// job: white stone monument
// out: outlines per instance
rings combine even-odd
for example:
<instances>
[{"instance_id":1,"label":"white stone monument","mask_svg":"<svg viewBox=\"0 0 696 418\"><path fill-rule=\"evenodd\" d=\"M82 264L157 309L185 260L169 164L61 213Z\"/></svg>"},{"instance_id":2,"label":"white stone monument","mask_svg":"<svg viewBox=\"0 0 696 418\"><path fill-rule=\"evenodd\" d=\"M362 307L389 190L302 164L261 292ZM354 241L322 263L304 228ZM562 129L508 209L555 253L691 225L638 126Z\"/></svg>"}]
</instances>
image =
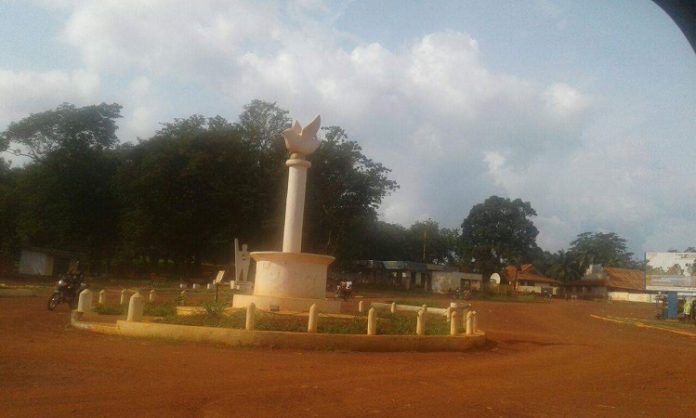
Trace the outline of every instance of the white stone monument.
<instances>
[{"instance_id":1,"label":"white stone monument","mask_svg":"<svg viewBox=\"0 0 696 418\"><path fill-rule=\"evenodd\" d=\"M286 147L291 156L286 163L289 168L289 173L282 252L251 252L251 256L256 262L256 274L253 295L235 295L233 299L233 307L244 307L253 302L259 309L269 309L271 305L277 305L283 310L307 311L314 303L321 312L332 313L340 312L340 302L326 299L326 277L328 267L336 258L325 255L302 253L302 237L307 171L312 165L306 158L316 150L321 143L316 136L320 126L319 115L303 129L296 120L291 127L283 132Z\"/></svg>"},{"instance_id":2,"label":"white stone monument","mask_svg":"<svg viewBox=\"0 0 696 418\"><path fill-rule=\"evenodd\" d=\"M234 242L235 273L235 276L233 280L237 283L242 282L246 282L248 277L248 273L250 264L250 255L247 244L243 244L240 250L238 239L235 237Z\"/></svg>"}]
</instances>

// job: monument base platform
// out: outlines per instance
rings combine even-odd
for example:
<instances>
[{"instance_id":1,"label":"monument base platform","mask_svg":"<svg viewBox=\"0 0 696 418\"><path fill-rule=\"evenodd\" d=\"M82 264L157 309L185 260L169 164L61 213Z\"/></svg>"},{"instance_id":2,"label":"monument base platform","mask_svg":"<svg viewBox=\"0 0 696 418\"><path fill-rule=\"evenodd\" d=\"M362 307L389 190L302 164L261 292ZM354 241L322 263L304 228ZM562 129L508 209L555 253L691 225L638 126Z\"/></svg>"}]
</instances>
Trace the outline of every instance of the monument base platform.
<instances>
[{"instance_id":1,"label":"monument base platform","mask_svg":"<svg viewBox=\"0 0 696 418\"><path fill-rule=\"evenodd\" d=\"M340 313L341 309L341 301L325 299L301 298L277 296L257 295L244 295L238 294L233 296L233 308L246 308L250 303L254 303L258 309L265 310L270 310L271 306L278 306L281 311L308 311L312 304L316 304L320 313Z\"/></svg>"}]
</instances>

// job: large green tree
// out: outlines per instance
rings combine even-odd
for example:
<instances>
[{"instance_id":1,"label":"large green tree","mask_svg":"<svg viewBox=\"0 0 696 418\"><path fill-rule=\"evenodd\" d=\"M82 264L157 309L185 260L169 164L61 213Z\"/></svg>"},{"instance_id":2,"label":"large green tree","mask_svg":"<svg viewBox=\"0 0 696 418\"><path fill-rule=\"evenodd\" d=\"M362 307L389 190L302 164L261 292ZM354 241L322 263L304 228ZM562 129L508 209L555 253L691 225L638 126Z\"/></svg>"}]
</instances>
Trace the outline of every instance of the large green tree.
<instances>
[{"instance_id":1,"label":"large green tree","mask_svg":"<svg viewBox=\"0 0 696 418\"><path fill-rule=\"evenodd\" d=\"M120 118L121 106L115 103L94 105L78 107L68 103L63 103L55 109L33 114L17 122L12 122L5 131L0 134L0 151L7 148L15 155L28 157L34 161L38 161L46 157L55 151L61 150L79 154L83 148L90 148L100 150L112 148L118 143L116 119Z\"/></svg>"},{"instance_id":2,"label":"large green tree","mask_svg":"<svg viewBox=\"0 0 696 418\"><path fill-rule=\"evenodd\" d=\"M325 139L315 153L310 156L312 166L308 179L305 221L305 243L303 247L310 251L317 251L336 255L340 262L359 257L362 252L362 245L366 233L377 219L377 209L386 195L398 187L395 181L388 178L389 169L365 156L357 142L350 140L344 130L339 127L332 126L323 129Z\"/></svg>"},{"instance_id":3,"label":"large green tree","mask_svg":"<svg viewBox=\"0 0 696 418\"><path fill-rule=\"evenodd\" d=\"M121 243L120 260L126 262L138 257L149 261L151 270L157 270L156 263L160 260L173 260L182 271L195 272L204 257L219 262L225 260L234 236L256 245L258 238L252 229L260 222L257 211L259 170L257 154L248 143L242 140L239 128L220 117L208 118L198 115L165 124L154 137L127 150L124 163L118 177L123 208L120 230Z\"/></svg>"},{"instance_id":4,"label":"large green tree","mask_svg":"<svg viewBox=\"0 0 696 418\"><path fill-rule=\"evenodd\" d=\"M583 232L572 242L569 252L576 261L583 271L592 264L602 264L603 266L612 267L635 268L639 266L639 263L632 259L633 253L627 251L626 240L613 232L605 233L599 232L595 233L589 232Z\"/></svg>"},{"instance_id":5,"label":"large green tree","mask_svg":"<svg viewBox=\"0 0 696 418\"><path fill-rule=\"evenodd\" d=\"M513 200L496 196L491 196L481 203L474 206L462 224L461 246L462 258L465 266L483 274L487 278L491 273L500 271L505 264L519 264L530 259L537 249L536 239L538 232L531 219L536 213L529 202L525 202L520 199Z\"/></svg>"},{"instance_id":6,"label":"large green tree","mask_svg":"<svg viewBox=\"0 0 696 418\"><path fill-rule=\"evenodd\" d=\"M19 244L16 228L18 211L16 183L21 171L20 169L11 169L10 164L0 157L0 274L11 271L18 252Z\"/></svg>"},{"instance_id":7,"label":"large green tree","mask_svg":"<svg viewBox=\"0 0 696 418\"><path fill-rule=\"evenodd\" d=\"M78 108L70 104L64 104L55 109L31 115L17 122L13 122L0 136L0 141L6 145L15 146L11 150L14 154L27 156L32 160L22 171L16 180L17 236L22 246L48 246L85 253L93 264L101 260L108 260L113 252L115 226L117 222L118 204L114 191L113 180L118 162L112 151L117 142L115 120L120 117L121 106L117 104L103 104Z\"/></svg>"}]
</instances>

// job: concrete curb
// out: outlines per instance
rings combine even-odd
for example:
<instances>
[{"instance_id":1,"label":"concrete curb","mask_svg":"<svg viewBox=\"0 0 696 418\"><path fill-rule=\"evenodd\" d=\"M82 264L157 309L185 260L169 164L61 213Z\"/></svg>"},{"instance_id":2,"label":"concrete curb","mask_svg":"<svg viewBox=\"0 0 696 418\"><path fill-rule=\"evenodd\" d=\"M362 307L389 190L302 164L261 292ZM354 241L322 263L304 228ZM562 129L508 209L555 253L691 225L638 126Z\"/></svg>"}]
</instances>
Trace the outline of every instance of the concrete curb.
<instances>
[{"instance_id":1,"label":"concrete curb","mask_svg":"<svg viewBox=\"0 0 696 418\"><path fill-rule=\"evenodd\" d=\"M115 325L111 325L82 321L82 316L75 312L71 315L71 325L76 328L93 332L132 337L150 337L193 342L219 343L232 346L245 347L266 347L314 350L335 350L381 352L416 351L423 352L453 351L460 352L484 345L486 341L486 334L480 331L470 336L462 335L452 336L378 335L327 334L271 331L250 331L235 329L124 321L119 319Z\"/></svg>"},{"instance_id":2,"label":"concrete curb","mask_svg":"<svg viewBox=\"0 0 696 418\"><path fill-rule=\"evenodd\" d=\"M590 317L610 322L633 326L641 328L646 328L659 330L685 336L696 337L696 332L683 331L671 329L668 328L650 325L637 321L622 320L611 318L590 314Z\"/></svg>"},{"instance_id":3,"label":"concrete curb","mask_svg":"<svg viewBox=\"0 0 696 418\"><path fill-rule=\"evenodd\" d=\"M36 296L36 294L33 290L24 288L0 288L0 297L27 297Z\"/></svg>"}]
</instances>

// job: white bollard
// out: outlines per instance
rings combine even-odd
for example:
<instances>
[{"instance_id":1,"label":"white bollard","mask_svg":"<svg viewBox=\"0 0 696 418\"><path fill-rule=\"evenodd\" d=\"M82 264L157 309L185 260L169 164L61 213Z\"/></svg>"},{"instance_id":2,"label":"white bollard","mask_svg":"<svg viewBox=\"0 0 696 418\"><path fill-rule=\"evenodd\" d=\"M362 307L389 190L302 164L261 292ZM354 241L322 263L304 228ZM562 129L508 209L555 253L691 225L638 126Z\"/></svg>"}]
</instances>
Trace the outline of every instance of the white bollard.
<instances>
[{"instance_id":1,"label":"white bollard","mask_svg":"<svg viewBox=\"0 0 696 418\"><path fill-rule=\"evenodd\" d=\"M395 302L392 302L390 309L391 313L396 313L397 309L396 304Z\"/></svg>"},{"instance_id":2,"label":"white bollard","mask_svg":"<svg viewBox=\"0 0 696 418\"><path fill-rule=\"evenodd\" d=\"M474 335L478 330L478 313L475 311L473 311L472 330Z\"/></svg>"},{"instance_id":3,"label":"white bollard","mask_svg":"<svg viewBox=\"0 0 696 418\"><path fill-rule=\"evenodd\" d=\"M132 322L137 322L142 320L144 307L144 298L139 294L141 293L136 292L130 297L127 316L127 321Z\"/></svg>"},{"instance_id":4,"label":"white bollard","mask_svg":"<svg viewBox=\"0 0 696 418\"><path fill-rule=\"evenodd\" d=\"M120 304L122 305L126 304L127 291L128 290L124 289L121 291Z\"/></svg>"},{"instance_id":5,"label":"white bollard","mask_svg":"<svg viewBox=\"0 0 696 418\"><path fill-rule=\"evenodd\" d=\"M106 293L105 289L102 289L99 293L98 299L98 303L101 305L105 305L106 303Z\"/></svg>"},{"instance_id":6,"label":"white bollard","mask_svg":"<svg viewBox=\"0 0 696 418\"><path fill-rule=\"evenodd\" d=\"M199 284L195 283L192 285L192 289L196 290L199 289L200 285L199 287Z\"/></svg>"},{"instance_id":7,"label":"white bollard","mask_svg":"<svg viewBox=\"0 0 696 418\"><path fill-rule=\"evenodd\" d=\"M182 289L186 289L187 287L188 286L184 283L180 283L179 288Z\"/></svg>"},{"instance_id":8,"label":"white bollard","mask_svg":"<svg viewBox=\"0 0 696 418\"><path fill-rule=\"evenodd\" d=\"M182 290L180 294L181 305L185 305L187 293L186 290Z\"/></svg>"},{"instance_id":9,"label":"white bollard","mask_svg":"<svg viewBox=\"0 0 696 418\"><path fill-rule=\"evenodd\" d=\"M254 303L250 303L247 307L245 328L248 332L254 330L255 326L255 312L256 308Z\"/></svg>"},{"instance_id":10,"label":"white bollard","mask_svg":"<svg viewBox=\"0 0 696 418\"><path fill-rule=\"evenodd\" d=\"M213 289L213 285L210 283L209 282L206 286L207 291L208 290L212 290Z\"/></svg>"},{"instance_id":11,"label":"white bollard","mask_svg":"<svg viewBox=\"0 0 696 418\"><path fill-rule=\"evenodd\" d=\"M318 315L317 308L316 304L312 304L309 311L308 320L308 328L307 332L310 333L316 333L317 331L317 327Z\"/></svg>"},{"instance_id":12,"label":"white bollard","mask_svg":"<svg viewBox=\"0 0 696 418\"><path fill-rule=\"evenodd\" d=\"M453 311L451 315L450 326L450 336L454 336L458 335L459 315L458 311Z\"/></svg>"},{"instance_id":13,"label":"white bollard","mask_svg":"<svg viewBox=\"0 0 696 418\"><path fill-rule=\"evenodd\" d=\"M358 308L358 312L361 313L364 311L364 301L360 300L362 301L359 301Z\"/></svg>"},{"instance_id":14,"label":"white bollard","mask_svg":"<svg viewBox=\"0 0 696 418\"><path fill-rule=\"evenodd\" d=\"M376 330L377 320L376 311L374 307L371 307L368 312L368 314L367 335L376 335Z\"/></svg>"},{"instance_id":15,"label":"white bollard","mask_svg":"<svg viewBox=\"0 0 696 418\"><path fill-rule=\"evenodd\" d=\"M154 303L156 300L156 293L155 289L152 289L149 293L149 300L148 298L149 303Z\"/></svg>"},{"instance_id":16,"label":"white bollard","mask_svg":"<svg viewBox=\"0 0 696 418\"><path fill-rule=\"evenodd\" d=\"M82 313L91 311L92 307L92 292L88 289L84 289L79 295L78 303L77 312Z\"/></svg>"},{"instance_id":17,"label":"white bollard","mask_svg":"<svg viewBox=\"0 0 696 418\"><path fill-rule=\"evenodd\" d=\"M473 335L473 311L469 311L466 315L466 335Z\"/></svg>"},{"instance_id":18,"label":"white bollard","mask_svg":"<svg viewBox=\"0 0 696 418\"><path fill-rule=\"evenodd\" d=\"M422 309L417 312L417 318L416 335L421 336L425 335L425 311Z\"/></svg>"}]
</instances>

